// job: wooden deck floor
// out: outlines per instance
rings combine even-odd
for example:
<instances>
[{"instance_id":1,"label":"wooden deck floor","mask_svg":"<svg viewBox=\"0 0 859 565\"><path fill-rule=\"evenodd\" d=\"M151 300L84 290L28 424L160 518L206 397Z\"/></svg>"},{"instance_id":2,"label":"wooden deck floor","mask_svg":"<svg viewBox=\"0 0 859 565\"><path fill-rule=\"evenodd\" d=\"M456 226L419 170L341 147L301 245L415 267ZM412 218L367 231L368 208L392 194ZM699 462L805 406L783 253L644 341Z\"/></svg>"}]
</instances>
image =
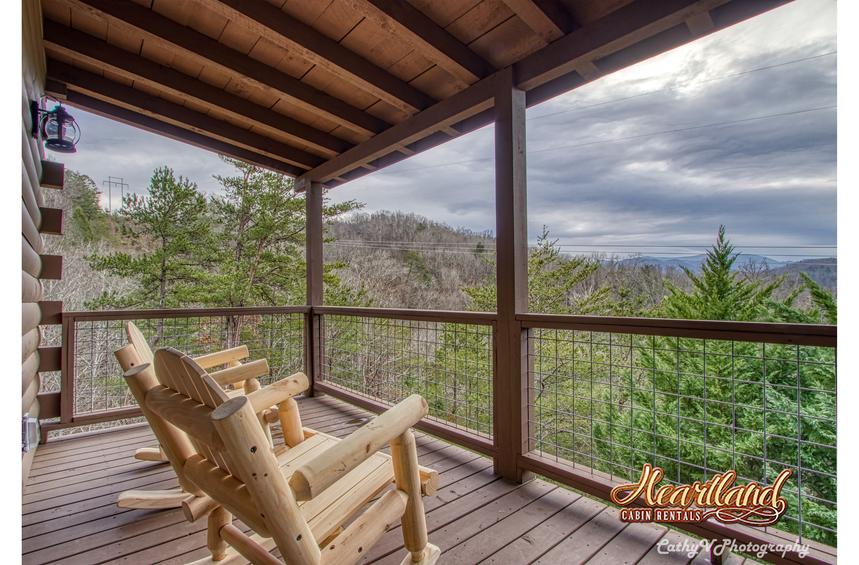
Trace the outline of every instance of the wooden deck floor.
<instances>
[{"instance_id":1,"label":"wooden deck floor","mask_svg":"<svg viewBox=\"0 0 859 565\"><path fill-rule=\"evenodd\" d=\"M702 553L693 558L675 554L669 557L657 554L656 544L664 537L677 542L685 536L655 525L628 525L618 520L616 512L599 502L539 479L520 486L493 476L490 460L425 434L418 434L420 462L440 471L441 487L435 497L425 499L431 540L443 550L441 563L567 563L706 563L707 555ZM23 497L23 563L185 563L205 556L205 519L193 524L186 522L180 510L143 511L117 508L115 502L118 492L134 488L162 489L176 487L176 479L168 465L136 461L131 456L137 448L155 443L148 427L134 427L53 442L39 447ZM368 413L326 396L299 401L305 425L338 436L346 435L364 422ZM368 563L399 563L403 556L399 527L387 532L364 560Z\"/></svg>"}]
</instances>

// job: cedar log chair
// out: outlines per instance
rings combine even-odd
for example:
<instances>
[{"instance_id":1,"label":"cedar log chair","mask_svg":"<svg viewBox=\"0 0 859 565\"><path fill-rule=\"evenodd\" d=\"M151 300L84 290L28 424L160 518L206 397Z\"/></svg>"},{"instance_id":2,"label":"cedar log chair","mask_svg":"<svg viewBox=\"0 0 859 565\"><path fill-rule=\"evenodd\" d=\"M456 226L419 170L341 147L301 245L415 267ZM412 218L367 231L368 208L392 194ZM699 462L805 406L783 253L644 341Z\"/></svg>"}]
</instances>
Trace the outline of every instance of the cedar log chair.
<instances>
[{"instance_id":1,"label":"cedar log chair","mask_svg":"<svg viewBox=\"0 0 859 565\"><path fill-rule=\"evenodd\" d=\"M158 349L154 358L154 372L149 364L133 366L124 376L159 438L185 489L208 503L183 505L188 519L196 519L201 513L188 511L188 506L197 505L208 514L207 544L212 556L197 563L281 563L269 552L275 545L288 564L330 564L353 563L393 524L400 520L407 553L402 563L435 564L441 551L428 542L422 496L435 494L439 474L418 464L415 438L410 428L427 413L427 403L418 395L412 395L342 440L302 427L293 397L308 388L308 378L301 372L246 395L229 398L217 381L192 359L173 348ZM259 412L277 404L286 445L272 447L260 421ZM256 532L250 536L231 523L234 515ZM376 497L371 506L349 523L350 519ZM391 456L378 451L390 444Z\"/></svg>"},{"instance_id":2,"label":"cedar log chair","mask_svg":"<svg viewBox=\"0 0 859 565\"><path fill-rule=\"evenodd\" d=\"M211 373L211 377L222 386L233 388L225 391L230 397L255 391L261 388L257 378L270 374L267 361L263 359L242 363L240 361L249 357L248 346L242 345L217 352L204 355L194 358L196 363L206 369L222 366L227 368ZM133 490L120 493L117 503L122 508L171 508L180 507L190 494L181 488L179 489L146 491L142 490ZM115 356L124 372L137 365L153 363L154 356L145 337L134 323L126 322L126 332L129 343L115 352ZM137 459L147 461L168 461L160 434L155 430L160 446L139 448L133 456ZM266 434L271 437L267 424L277 419L276 412L264 409L259 416L266 425ZM135 394L136 399L142 407L142 399ZM296 442L301 439L291 438Z\"/></svg>"}]
</instances>

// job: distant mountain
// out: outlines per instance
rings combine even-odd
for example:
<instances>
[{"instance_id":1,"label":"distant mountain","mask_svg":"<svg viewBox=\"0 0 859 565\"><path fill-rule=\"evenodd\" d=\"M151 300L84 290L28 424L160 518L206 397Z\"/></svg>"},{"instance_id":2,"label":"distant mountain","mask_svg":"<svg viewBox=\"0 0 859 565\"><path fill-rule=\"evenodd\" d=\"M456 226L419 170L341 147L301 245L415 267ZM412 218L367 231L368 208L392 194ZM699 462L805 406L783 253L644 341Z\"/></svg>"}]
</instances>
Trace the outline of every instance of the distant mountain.
<instances>
[{"instance_id":1,"label":"distant mountain","mask_svg":"<svg viewBox=\"0 0 859 565\"><path fill-rule=\"evenodd\" d=\"M837 258L813 258L788 263L781 267L771 271L772 276L785 276L788 282L799 278L799 273L804 273L821 285L836 294L837 286Z\"/></svg>"},{"instance_id":2,"label":"distant mountain","mask_svg":"<svg viewBox=\"0 0 859 565\"><path fill-rule=\"evenodd\" d=\"M734 265L735 270L752 270L763 273L768 277L775 277L784 276L787 283L800 283L800 273L804 273L832 292L836 292L837 270L837 259L833 257L821 258L811 258L795 261L783 261L764 256L752 254L741 254ZM664 269L685 267L696 273L700 270L706 258L705 254L691 256L667 258L644 256L629 258L617 262L623 265L642 265L658 267ZM787 284L787 288L792 288L794 284Z\"/></svg>"},{"instance_id":3,"label":"distant mountain","mask_svg":"<svg viewBox=\"0 0 859 565\"><path fill-rule=\"evenodd\" d=\"M628 258L620 261L621 264L628 264L645 265L663 267L687 268L693 271L698 271L706 260L707 254L699 254L697 255L680 257L662 258L651 256L644 256ZM741 254L733 267L738 270L750 266L762 267L765 266L770 269L777 269L785 267L791 263L778 260L764 256L752 254Z\"/></svg>"}]
</instances>

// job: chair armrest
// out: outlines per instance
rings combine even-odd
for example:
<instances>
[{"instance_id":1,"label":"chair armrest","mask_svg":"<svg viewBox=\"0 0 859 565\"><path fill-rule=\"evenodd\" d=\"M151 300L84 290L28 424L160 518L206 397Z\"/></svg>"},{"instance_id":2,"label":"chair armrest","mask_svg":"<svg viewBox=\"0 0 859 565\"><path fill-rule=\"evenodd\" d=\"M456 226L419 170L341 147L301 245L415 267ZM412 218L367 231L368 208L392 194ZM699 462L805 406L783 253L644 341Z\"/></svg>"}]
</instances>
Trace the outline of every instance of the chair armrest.
<instances>
[{"instance_id":1,"label":"chair armrest","mask_svg":"<svg viewBox=\"0 0 859 565\"><path fill-rule=\"evenodd\" d=\"M302 373L296 373L288 377L270 384L256 391L246 395L255 413L259 413L264 410L281 403L305 390L309 387L309 382L307 376Z\"/></svg>"},{"instance_id":2,"label":"chair armrest","mask_svg":"<svg viewBox=\"0 0 859 565\"><path fill-rule=\"evenodd\" d=\"M270 370L267 360L261 359L252 361L232 367L210 373L210 375L217 384L223 386L237 382L264 376L269 374Z\"/></svg>"},{"instance_id":3,"label":"chair armrest","mask_svg":"<svg viewBox=\"0 0 859 565\"><path fill-rule=\"evenodd\" d=\"M202 369L207 369L249 357L249 351L246 345L241 345L233 348L192 358Z\"/></svg>"},{"instance_id":4,"label":"chair armrest","mask_svg":"<svg viewBox=\"0 0 859 565\"><path fill-rule=\"evenodd\" d=\"M298 501L309 500L316 496L393 440L403 434L427 414L428 406L425 400L419 395L412 395L378 416L324 452L315 457L297 469L289 481Z\"/></svg>"}]
</instances>

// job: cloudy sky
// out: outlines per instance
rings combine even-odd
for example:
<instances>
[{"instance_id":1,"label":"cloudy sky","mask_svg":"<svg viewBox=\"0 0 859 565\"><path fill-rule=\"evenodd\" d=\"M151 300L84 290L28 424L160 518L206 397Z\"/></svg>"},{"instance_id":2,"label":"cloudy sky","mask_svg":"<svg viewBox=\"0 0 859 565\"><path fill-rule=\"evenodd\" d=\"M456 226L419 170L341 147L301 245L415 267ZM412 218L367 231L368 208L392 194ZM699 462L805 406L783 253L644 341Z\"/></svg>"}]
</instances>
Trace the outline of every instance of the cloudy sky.
<instances>
[{"instance_id":1,"label":"cloudy sky","mask_svg":"<svg viewBox=\"0 0 859 565\"><path fill-rule=\"evenodd\" d=\"M529 235L533 240L545 224L568 251L640 251L650 254L687 254L711 242L720 222L727 225L730 237L748 252L788 258L836 254L834 247L836 239L836 49L835 0L801 0L592 83L528 110L528 193ZM414 212L451 225L481 231L494 229L492 126L331 191L332 199L358 199L368 211L395 209ZM219 190L211 175L230 173L214 154L79 111L74 112L84 132L77 155L64 157L67 166L89 175L99 184L110 175L124 177L133 191L144 192L152 169L166 163L210 193Z\"/></svg>"}]
</instances>

